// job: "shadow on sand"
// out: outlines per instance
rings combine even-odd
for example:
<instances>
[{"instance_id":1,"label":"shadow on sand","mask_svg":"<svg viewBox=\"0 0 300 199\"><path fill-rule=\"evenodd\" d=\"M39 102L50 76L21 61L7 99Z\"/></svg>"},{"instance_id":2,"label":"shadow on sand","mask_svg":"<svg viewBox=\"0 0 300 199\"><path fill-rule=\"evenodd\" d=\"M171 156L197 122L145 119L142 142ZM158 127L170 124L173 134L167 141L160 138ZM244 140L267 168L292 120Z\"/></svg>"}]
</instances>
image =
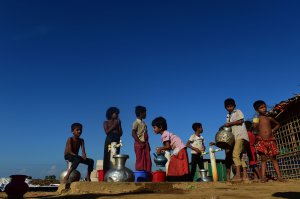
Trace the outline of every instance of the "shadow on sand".
<instances>
[{"instance_id":1,"label":"shadow on sand","mask_svg":"<svg viewBox=\"0 0 300 199\"><path fill-rule=\"evenodd\" d=\"M107 196L112 196L110 197L119 196L128 195L149 194L153 194L153 192L145 192L143 193L131 193L113 194L82 194L72 195L60 195L42 196L31 197L29 198L52 199L95 199Z\"/></svg>"},{"instance_id":2,"label":"shadow on sand","mask_svg":"<svg viewBox=\"0 0 300 199\"><path fill-rule=\"evenodd\" d=\"M271 195L274 197L278 197L290 199L300 199L300 192L277 192Z\"/></svg>"}]
</instances>

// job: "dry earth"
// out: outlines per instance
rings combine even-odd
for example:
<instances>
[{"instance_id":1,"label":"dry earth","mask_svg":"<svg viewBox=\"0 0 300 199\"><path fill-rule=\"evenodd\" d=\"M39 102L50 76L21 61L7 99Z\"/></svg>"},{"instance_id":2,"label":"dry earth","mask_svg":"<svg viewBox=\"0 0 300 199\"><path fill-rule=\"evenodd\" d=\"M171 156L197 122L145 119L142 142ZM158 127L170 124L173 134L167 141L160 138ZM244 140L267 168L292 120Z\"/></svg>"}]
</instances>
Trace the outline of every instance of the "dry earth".
<instances>
[{"instance_id":1,"label":"dry earth","mask_svg":"<svg viewBox=\"0 0 300 199\"><path fill-rule=\"evenodd\" d=\"M195 182L185 183L186 182L178 183L116 183L80 182L72 183L68 190L62 184L57 192L29 192L24 195L24 198L41 199L108 199L112 199L116 198L125 199L176 199L177 196L181 199L241 199L300 199L300 180L289 180L283 183L272 181L265 183L251 182L253 183L224 183L220 182L216 183ZM0 191L0 198L6 198L6 194Z\"/></svg>"}]
</instances>

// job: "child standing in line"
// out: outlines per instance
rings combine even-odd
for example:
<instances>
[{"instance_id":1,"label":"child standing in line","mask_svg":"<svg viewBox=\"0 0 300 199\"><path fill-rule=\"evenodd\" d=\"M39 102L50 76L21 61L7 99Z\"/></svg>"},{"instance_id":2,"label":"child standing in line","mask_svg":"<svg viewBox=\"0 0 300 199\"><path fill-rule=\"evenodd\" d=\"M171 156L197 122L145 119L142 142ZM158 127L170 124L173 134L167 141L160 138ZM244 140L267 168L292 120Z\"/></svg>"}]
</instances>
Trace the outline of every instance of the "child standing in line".
<instances>
[{"instance_id":1,"label":"child standing in line","mask_svg":"<svg viewBox=\"0 0 300 199\"><path fill-rule=\"evenodd\" d=\"M172 150L172 154L170 160L168 168L167 179L169 181L188 181L189 177L189 172L188 157L186 147L180 138L176 135L168 131L167 130L167 123L165 118L161 117L156 117L152 122L153 129L156 134L161 134L161 140L163 144L163 146L161 147L157 147L156 150L157 154L160 154L162 151L167 150Z\"/></svg>"},{"instance_id":2,"label":"child standing in line","mask_svg":"<svg viewBox=\"0 0 300 199\"><path fill-rule=\"evenodd\" d=\"M134 149L136 156L136 160L135 169L138 171L144 171L151 172L152 162L151 163L150 151L150 147L148 139L149 139L148 135L147 126L145 122L142 120L146 118L146 108L142 106L136 106L135 111L136 116L137 118L134 122L132 126L132 135L134 139Z\"/></svg>"},{"instance_id":3,"label":"child standing in line","mask_svg":"<svg viewBox=\"0 0 300 199\"><path fill-rule=\"evenodd\" d=\"M106 132L106 137L104 146L104 150L103 167L104 173L110 169L111 167L111 153L108 148L109 144L110 146L112 142L119 144L123 133L121 123L121 119L120 121L119 116L120 110L116 107L109 107L106 112L106 116L107 120L103 123L105 134ZM119 146L116 150L116 154L120 154L120 149Z\"/></svg>"},{"instance_id":4,"label":"child standing in line","mask_svg":"<svg viewBox=\"0 0 300 199\"><path fill-rule=\"evenodd\" d=\"M191 166L190 181L193 181L196 170L197 164L199 168L200 169L204 169L204 165L202 153L203 152L205 151L204 140L203 136L201 136L201 135L203 131L202 124L200 123L193 123L192 128L194 130L194 134L192 134L186 144L187 147L191 149Z\"/></svg>"},{"instance_id":5,"label":"child standing in line","mask_svg":"<svg viewBox=\"0 0 300 199\"><path fill-rule=\"evenodd\" d=\"M245 142L248 142L249 140L246 128L244 122L244 116L242 112L236 108L235 100L231 98L229 98L224 101L225 108L228 112L226 119L226 123L223 125L226 127L231 127L233 135L234 135L235 139L235 143L233 149L232 156L234 164L236 168L236 174L233 179L234 181L249 180L247 174L247 165L244 159L241 158L241 154L243 149L243 144L244 146ZM243 167L243 177L242 179L240 175L241 169L241 167Z\"/></svg>"},{"instance_id":6,"label":"child standing in line","mask_svg":"<svg viewBox=\"0 0 300 199\"><path fill-rule=\"evenodd\" d=\"M261 158L261 180L262 182L266 182L266 175L267 159L270 158L272 162L277 175L277 179L282 182L284 181L282 177L281 176L278 163L275 156L279 154L278 150L273 133L277 131L280 127L280 123L273 118L266 115L267 110L265 101L259 100L254 102L253 106L254 108L258 113L259 114L258 119L255 119L253 125L258 131L258 135L256 137L257 145L256 143L256 148ZM272 125L274 125L273 129Z\"/></svg>"},{"instance_id":7,"label":"child standing in line","mask_svg":"<svg viewBox=\"0 0 300 199\"><path fill-rule=\"evenodd\" d=\"M253 128L252 122L248 121L245 121L245 123L249 139L249 141L245 147L249 161L249 167L253 173L254 175L254 180L256 180L260 179L260 171L257 165L257 155L255 147L255 142L256 138L252 130Z\"/></svg>"},{"instance_id":8,"label":"child standing in line","mask_svg":"<svg viewBox=\"0 0 300 199\"><path fill-rule=\"evenodd\" d=\"M72 163L71 167L68 170L66 175L63 180L63 183L67 183L69 179L69 177L73 170L74 170L78 167L79 163L82 163L88 165L88 169L86 179L86 181L91 181L90 175L93 170L94 164L94 160L89 158L87 158L85 149L84 140L85 139L80 138L80 137L82 133L82 124L78 123L73 123L71 126L71 130L73 134L73 137L68 138L66 145L64 154L64 158ZM78 155L80 147L81 147L82 151L82 156Z\"/></svg>"}]
</instances>

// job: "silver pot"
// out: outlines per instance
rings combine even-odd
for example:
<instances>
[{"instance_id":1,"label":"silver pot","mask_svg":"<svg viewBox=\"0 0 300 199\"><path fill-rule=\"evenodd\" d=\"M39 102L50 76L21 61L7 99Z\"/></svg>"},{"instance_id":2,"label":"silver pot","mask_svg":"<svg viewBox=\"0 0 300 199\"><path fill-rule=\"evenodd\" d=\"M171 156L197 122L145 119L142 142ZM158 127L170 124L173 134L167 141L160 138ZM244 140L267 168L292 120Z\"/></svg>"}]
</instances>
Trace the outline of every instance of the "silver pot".
<instances>
[{"instance_id":1,"label":"silver pot","mask_svg":"<svg viewBox=\"0 0 300 199\"><path fill-rule=\"evenodd\" d=\"M79 181L81 176L81 173L77 170L73 170L70 175L68 181L68 183L75 182L75 181ZM66 175L68 170L63 171L60 175L60 180L62 181ZM71 162L67 161L68 168L69 170L72 164Z\"/></svg>"},{"instance_id":2,"label":"silver pot","mask_svg":"<svg viewBox=\"0 0 300 199\"><path fill-rule=\"evenodd\" d=\"M196 180L199 182L212 182L213 181L212 177L208 176L207 177L208 170L202 169L199 171L201 177Z\"/></svg>"},{"instance_id":3,"label":"silver pot","mask_svg":"<svg viewBox=\"0 0 300 199\"><path fill-rule=\"evenodd\" d=\"M224 149L229 149L233 147L234 145L235 139L230 127L223 127L215 136L215 142L217 147Z\"/></svg>"},{"instance_id":4,"label":"silver pot","mask_svg":"<svg viewBox=\"0 0 300 199\"><path fill-rule=\"evenodd\" d=\"M104 177L104 181L111 182L133 182L134 180L134 173L129 169L125 167L126 160L130 157L128 155L120 154L117 155L114 155L113 158L115 158L115 166L107 171Z\"/></svg>"},{"instance_id":5,"label":"silver pot","mask_svg":"<svg viewBox=\"0 0 300 199\"><path fill-rule=\"evenodd\" d=\"M158 154L153 153L153 154L155 158L154 157L154 161L156 165L156 166L160 167L164 167L168 160L165 156L165 154L163 153L161 153L157 155Z\"/></svg>"}]
</instances>

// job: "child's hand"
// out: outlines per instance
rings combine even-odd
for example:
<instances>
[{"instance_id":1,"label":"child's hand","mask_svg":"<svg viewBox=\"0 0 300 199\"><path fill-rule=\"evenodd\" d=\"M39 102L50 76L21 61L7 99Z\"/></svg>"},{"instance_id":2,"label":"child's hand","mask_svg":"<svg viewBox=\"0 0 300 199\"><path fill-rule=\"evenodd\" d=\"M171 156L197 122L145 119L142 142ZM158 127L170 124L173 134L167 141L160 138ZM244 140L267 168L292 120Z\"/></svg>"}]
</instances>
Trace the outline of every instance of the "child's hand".
<instances>
[{"instance_id":1,"label":"child's hand","mask_svg":"<svg viewBox=\"0 0 300 199\"><path fill-rule=\"evenodd\" d=\"M229 123L226 123L222 126L229 127L230 127Z\"/></svg>"},{"instance_id":2,"label":"child's hand","mask_svg":"<svg viewBox=\"0 0 300 199\"><path fill-rule=\"evenodd\" d=\"M200 149L196 148L195 147L195 151L200 154L202 154L202 151Z\"/></svg>"},{"instance_id":3,"label":"child's hand","mask_svg":"<svg viewBox=\"0 0 300 199\"><path fill-rule=\"evenodd\" d=\"M141 148L145 148L146 145L145 142L141 142Z\"/></svg>"},{"instance_id":4,"label":"child's hand","mask_svg":"<svg viewBox=\"0 0 300 199\"><path fill-rule=\"evenodd\" d=\"M156 149L156 153L159 154L163 151L158 147Z\"/></svg>"},{"instance_id":5,"label":"child's hand","mask_svg":"<svg viewBox=\"0 0 300 199\"><path fill-rule=\"evenodd\" d=\"M86 159L86 154L83 154L82 157L85 161Z\"/></svg>"}]
</instances>

